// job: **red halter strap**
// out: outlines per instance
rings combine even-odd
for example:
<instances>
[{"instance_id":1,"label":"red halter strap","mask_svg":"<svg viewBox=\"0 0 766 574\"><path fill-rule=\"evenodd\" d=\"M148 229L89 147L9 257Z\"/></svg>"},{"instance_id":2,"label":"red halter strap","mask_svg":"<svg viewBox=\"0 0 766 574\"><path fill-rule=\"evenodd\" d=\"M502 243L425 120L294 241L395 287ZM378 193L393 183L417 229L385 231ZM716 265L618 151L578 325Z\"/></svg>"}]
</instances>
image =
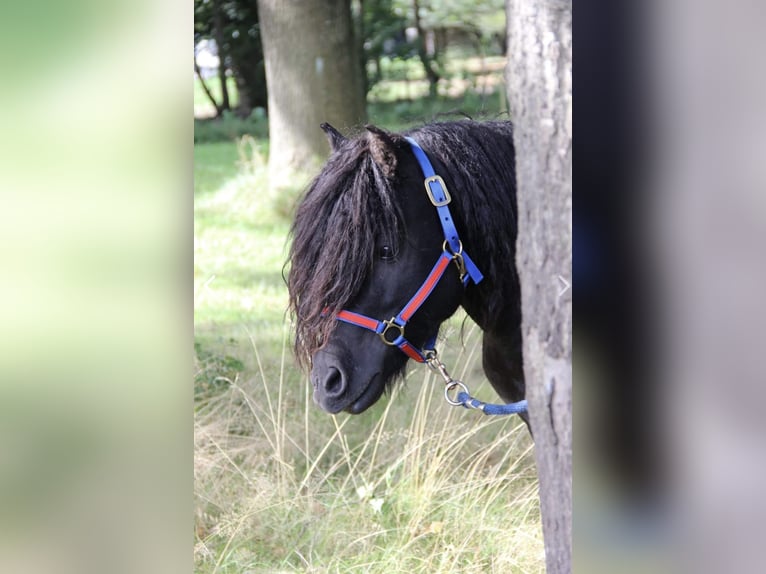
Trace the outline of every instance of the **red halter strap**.
<instances>
[{"instance_id":1,"label":"red halter strap","mask_svg":"<svg viewBox=\"0 0 766 574\"><path fill-rule=\"evenodd\" d=\"M445 272L454 256L444 251L422 285L411 299L397 315L386 321L379 321L373 318L357 313L345 310L340 311L336 316L338 320L370 330L378 334L385 344L398 347L411 358L419 362L425 362L426 358L424 352L418 349L407 340L404 335L405 326L412 316L423 304ZM427 342L426 347L431 350L435 341L435 335L432 341Z\"/></svg>"}]
</instances>

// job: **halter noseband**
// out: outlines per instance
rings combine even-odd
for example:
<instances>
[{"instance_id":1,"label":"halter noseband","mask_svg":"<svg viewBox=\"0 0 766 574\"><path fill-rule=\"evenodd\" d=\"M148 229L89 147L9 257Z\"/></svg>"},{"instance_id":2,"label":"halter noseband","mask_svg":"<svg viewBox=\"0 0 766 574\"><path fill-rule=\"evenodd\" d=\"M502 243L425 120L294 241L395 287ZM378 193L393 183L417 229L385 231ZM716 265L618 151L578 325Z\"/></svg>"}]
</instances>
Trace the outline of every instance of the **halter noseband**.
<instances>
[{"instance_id":1,"label":"halter noseband","mask_svg":"<svg viewBox=\"0 0 766 574\"><path fill-rule=\"evenodd\" d=\"M438 332L427 341L423 349L419 349L405 339L405 326L414 314L424 303L446 271L450 262L454 261L460 274L460 279L465 287L470 279L476 285L483 279L483 275L468 255L464 251L448 207L451 198L443 179L436 174L426 154L413 138L406 137L425 177L424 184L429 199L436 209L444 236L441 255L421 286L410 300L398 314L390 319L381 321L361 314L345 310L340 311L336 316L338 320L364 328L377 333L386 345L397 347L408 356L418 362L424 363L428 360L427 352L432 351Z\"/></svg>"}]
</instances>

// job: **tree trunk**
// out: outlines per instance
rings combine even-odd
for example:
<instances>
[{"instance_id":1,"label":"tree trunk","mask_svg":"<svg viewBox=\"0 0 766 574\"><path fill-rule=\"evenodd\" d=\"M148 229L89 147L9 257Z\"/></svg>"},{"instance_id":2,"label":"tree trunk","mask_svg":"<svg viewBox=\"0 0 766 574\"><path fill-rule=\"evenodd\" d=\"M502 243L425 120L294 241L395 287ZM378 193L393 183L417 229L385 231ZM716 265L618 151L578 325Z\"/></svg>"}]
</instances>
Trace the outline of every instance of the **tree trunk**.
<instances>
[{"instance_id":1,"label":"tree trunk","mask_svg":"<svg viewBox=\"0 0 766 574\"><path fill-rule=\"evenodd\" d=\"M213 9L213 26L219 61L219 67L218 69L221 86L222 102L220 106L220 110L230 110L230 101L226 79L226 70L224 42L223 23L222 15L221 11L220 0L214 0Z\"/></svg>"},{"instance_id":2,"label":"tree trunk","mask_svg":"<svg viewBox=\"0 0 766 574\"><path fill-rule=\"evenodd\" d=\"M261 29L256 0L240 1L237 4L236 20L231 25L237 25L241 33L236 38L228 37L226 47L226 56L229 63L228 67L234 77L238 98L236 112L239 117L246 118L250 116L253 109L259 107L267 109L268 105L263 51L262 46ZM243 33L243 29L248 29L247 33Z\"/></svg>"},{"instance_id":3,"label":"tree trunk","mask_svg":"<svg viewBox=\"0 0 766 574\"><path fill-rule=\"evenodd\" d=\"M362 84L362 88L365 98L370 86L369 79L367 73L367 56L364 47L366 30L364 24L364 10L365 12L364 0L355 0L355 5L352 11L353 17L353 22L356 45L356 53L359 60L360 72L360 77Z\"/></svg>"},{"instance_id":4,"label":"tree trunk","mask_svg":"<svg viewBox=\"0 0 766 574\"><path fill-rule=\"evenodd\" d=\"M432 98L438 95L437 89L440 76L433 67L433 58L429 57L426 45L426 40L425 33L422 27L419 13L420 9L419 0L413 0L414 18L418 37L416 44L418 54L424 68L426 76L429 82L429 94Z\"/></svg>"},{"instance_id":5,"label":"tree trunk","mask_svg":"<svg viewBox=\"0 0 766 574\"><path fill-rule=\"evenodd\" d=\"M246 82L243 76L235 73L235 83L237 87L238 101L236 112L237 116L244 119L248 118L253 110L253 106L250 93L250 87Z\"/></svg>"},{"instance_id":6,"label":"tree trunk","mask_svg":"<svg viewBox=\"0 0 766 574\"><path fill-rule=\"evenodd\" d=\"M365 97L352 21L349 0L307 0L300 2L286 2L282 0L259 0L258 4L268 88L270 142L269 173L272 188L285 183L292 184L295 173L311 170L316 161L330 152L325 135L319 126L326 121L341 130L347 130L366 121Z\"/></svg>"},{"instance_id":7,"label":"tree trunk","mask_svg":"<svg viewBox=\"0 0 766 574\"><path fill-rule=\"evenodd\" d=\"M559 277L571 281L572 171L571 0L506 0L508 23L508 51L507 84L511 117L515 127L516 166L519 210L517 257L522 294L525 375L538 470L547 568L548 573L571 573L572 495L571 312L572 304L571 293Z\"/></svg>"}]
</instances>

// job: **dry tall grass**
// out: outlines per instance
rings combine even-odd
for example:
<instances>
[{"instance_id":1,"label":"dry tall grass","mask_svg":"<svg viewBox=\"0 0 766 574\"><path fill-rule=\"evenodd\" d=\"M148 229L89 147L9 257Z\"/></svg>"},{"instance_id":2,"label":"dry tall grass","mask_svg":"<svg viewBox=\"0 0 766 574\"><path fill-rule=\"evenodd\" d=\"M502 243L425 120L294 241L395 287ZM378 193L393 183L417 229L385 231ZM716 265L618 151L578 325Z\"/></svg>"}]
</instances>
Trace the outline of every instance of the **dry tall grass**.
<instances>
[{"instance_id":1,"label":"dry tall grass","mask_svg":"<svg viewBox=\"0 0 766 574\"><path fill-rule=\"evenodd\" d=\"M196 564L199 572L369 572L478 573L539 572L545 569L531 438L519 417L487 417L473 411L450 407L443 401L440 381L419 365L414 365L404 385L363 415L325 415L311 402L309 384L297 384L286 344L279 369L265 367L254 343L252 350L258 368L255 377L230 382L226 390L199 407L195 417ZM482 379L476 356L480 347L479 332L469 331L465 345L444 343L454 374L468 381ZM494 395L484 384L475 393L486 400Z\"/></svg>"}]
</instances>

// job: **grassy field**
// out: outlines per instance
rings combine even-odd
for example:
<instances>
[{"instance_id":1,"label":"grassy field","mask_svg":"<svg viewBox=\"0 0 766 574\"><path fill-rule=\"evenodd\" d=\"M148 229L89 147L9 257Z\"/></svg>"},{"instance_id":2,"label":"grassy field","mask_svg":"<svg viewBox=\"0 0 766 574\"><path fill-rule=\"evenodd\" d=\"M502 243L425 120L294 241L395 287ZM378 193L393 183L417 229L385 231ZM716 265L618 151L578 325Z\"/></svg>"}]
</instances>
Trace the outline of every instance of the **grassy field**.
<instances>
[{"instance_id":1,"label":"grassy field","mask_svg":"<svg viewBox=\"0 0 766 574\"><path fill-rule=\"evenodd\" d=\"M525 428L518 417L494 419L445 405L441 384L421 365L411 364L405 384L361 416L327 415L312 404L306 377L296 369L290 351L286 289L282 277L289 220L277 213L265 187L265 161L268 145L260 133L256 138L195 144L195 344L197 359L195 382L195 565L199 573L346 572L498 572L541 572L544 562L532 444ZM464 379L479 398L496 399L480 368L480 332L460 315L452 318L443 330L440 352L454 374ZM447 112L456 102L445 99L439 102L389 103L387 108L371 108L372 120L396 129L440 107ZM501 99L478 96L456 103L496 113Z\"/></svg>"}]
</instances>

